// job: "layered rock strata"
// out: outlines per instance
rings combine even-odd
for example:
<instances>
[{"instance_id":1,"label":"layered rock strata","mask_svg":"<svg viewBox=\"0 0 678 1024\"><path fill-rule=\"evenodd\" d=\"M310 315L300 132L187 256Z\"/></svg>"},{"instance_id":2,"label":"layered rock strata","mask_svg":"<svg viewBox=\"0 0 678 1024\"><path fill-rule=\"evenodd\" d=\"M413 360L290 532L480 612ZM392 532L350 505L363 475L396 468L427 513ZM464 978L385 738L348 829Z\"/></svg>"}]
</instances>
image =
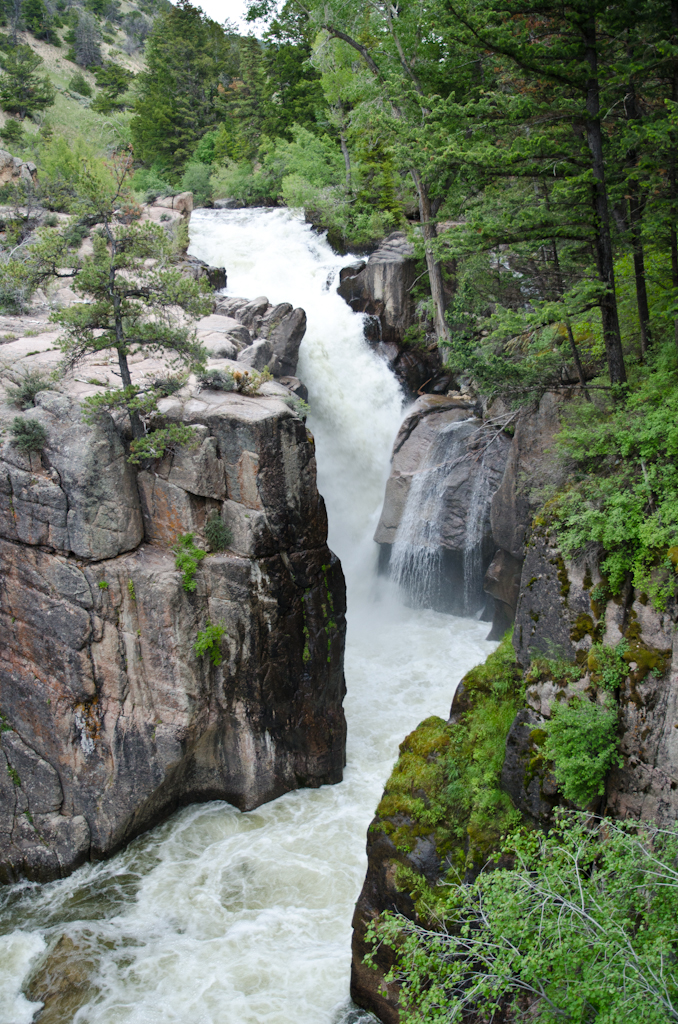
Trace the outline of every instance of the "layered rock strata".
<instances>
[{"instance_id":1,"label":"layered rock strata","mask_svg":"<svg viewBox=\"0 0 678 1024\"><path fill-rule=\"evenodd\" d=\"M42 452L24 456L9 442L7 426L18 410L0 404L3 433L0 458L0 878L8 882L23 876L41 880L63 876L85 860L105 857L186 802L223 798L245 811L290 789L340 781L344 762L343 663L345 592L341 567L327 547L325 507L316 487L314 445L303 423L289 407L290 391L271 381L257 397L199 389L195 381L160 403L160 422L180 421L192 425L196 444L136 470L128 463L125 429L108 418L93 426L83 421L81 399L106 385L110 368L104 352L59 391L43 390L23 417L42 424L48 437ZM2 354L24 369L49 367L57 358L52 335L8 344ZM171 547L187 532L207 555L196 565L194 591L186 588ZM209 623L225 630L211 657L197 655L193 645ZM210 552L205 523L216 516L230 536L226 550ZM163 371L156 361L133 358L134 380L150 379Z\"/></svg>"}]
</instances>

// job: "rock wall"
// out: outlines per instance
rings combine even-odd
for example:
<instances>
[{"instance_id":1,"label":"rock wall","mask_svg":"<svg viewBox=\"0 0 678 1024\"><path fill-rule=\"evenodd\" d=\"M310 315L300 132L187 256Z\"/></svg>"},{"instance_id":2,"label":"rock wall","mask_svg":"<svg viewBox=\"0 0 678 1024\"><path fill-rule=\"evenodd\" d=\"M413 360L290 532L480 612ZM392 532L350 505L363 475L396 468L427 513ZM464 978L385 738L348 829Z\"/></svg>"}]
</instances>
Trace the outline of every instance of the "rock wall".
<instances>
[{"instance_id":1,"label":"rock wall","mask_svg":"<svg viewBox=\"0 0 678 1024\"><path fill-rule=\"evenodd\" d=\"M365 329L366 338L375 350L388 362L407 393L414 395L425 385L427 391L444 393L450 387L450 377L443 373L441 356L435 337L418 345L404 344L407 329L416 323L416 313L412 290L416 277L414 249L404 232L392 232L370 256L368 260L349 265L341 270L338 291L354 311L367 314Z\"/></svg>"},{"instance_id":2,"label":"rock wall","mask_svg":"<svg viewBox=\"0 0 678 1024\"><path fill-rule=\"evenodd\" d=\"M258 398L198 389L194 381L160 404L162 421L182 420L195 428L196 448L179 450L137 472L128 464L124 429L109 418L92 427L82 420L80 398L99 390L108 368L104 352L61 391L42 391L24 417L42 423L48 436L42 453L22 456L7 438L6 426L18 410L1 403L0 507L0 878L7 882L23 876L43 880L67 874L86 859L104 858L187 802L223 798L245 811L290 789L340 781L344 762L343 667L345 592L341 567L326 545L326 513L316 487L314 446L302 420L289 409L290 391L272 382ZM195 591L185 590L171 547L187 531L208 554L197 566ZM220 665L196 654L193 645L208 621L224 627ZM50 341L34 338L4 346L5 357L29 344L43 354L18 360L24 367L50 364ZM226 551L210 552L204 524L216 514L233 536ZM158 372L157 363L143 359L132 366L136 381Z\"/></svg>"},{"instance_id":3,"label":"rock wall","mask_svg":"<svg viewBox=\"0 0 678 1024\"><path fill-rule=\"evenodd\" d=\"M465 561L470 516L478 515L477 540L480 551L478 574L484 574L496 550L490 516L492 497L502 481L512 441L502 432L486 427L478 414L481 410L472 400L436 395L423 395L410 409L395 440L382 511L374 539L381 545L380 566L386 571L398 530L402 523L413 481L430 470L430 453L449 463L434 529L428 539L441 551L439 566L441 580L430 592L435 595L433 606L439 610L464 613ZM483 476L484 496L475 509L479 474ZM464 444L460 455L456 447L463 432ZM460 424L458 431L447 433L452 424Z\"/></svg>"}]
</instances>

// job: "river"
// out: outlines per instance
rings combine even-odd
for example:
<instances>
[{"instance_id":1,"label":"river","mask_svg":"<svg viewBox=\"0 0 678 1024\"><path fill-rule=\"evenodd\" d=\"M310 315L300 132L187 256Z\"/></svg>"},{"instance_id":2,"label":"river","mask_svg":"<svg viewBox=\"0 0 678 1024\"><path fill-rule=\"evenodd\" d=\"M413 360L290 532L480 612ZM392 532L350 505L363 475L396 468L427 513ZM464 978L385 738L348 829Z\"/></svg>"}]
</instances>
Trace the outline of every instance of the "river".
<instances>
[{"instance_id":1,"label":"river","mask_svg":"<svg viewBox=\"0 0 678 1024\"><path fill-rule=\"evenodd\" d=\"M336 275L345 262L298 216L287 210L200 211L191 220L191 253L213 264L227 266L229 294L291 302L307 310L308 324L297 371L309 389L309 426L316 440L319 488L328 505L330 545L341 559L349 587L346 661L348 740L345 780L337 786L293 792L246 815L219 801L186 808L105 863L83 866L69 878L44 885L25 883L0 892L0 1024L30 1024L39 1009L20 990L35 960L61 936L66 934L88 996L76 1013L64 1002L50 1011L48 1024L352 1024L373 1019L351 1005L349 994L351 915L365 874L365 834L402 740L425 716L447 716L457 680L496 646L485 641L489 624L405 607L376 574L376 546L372 540L388 473L390 449L403 415L402 397L392 373L363 341L362 322L335 293Z\"/></svg>"}]
</instances>

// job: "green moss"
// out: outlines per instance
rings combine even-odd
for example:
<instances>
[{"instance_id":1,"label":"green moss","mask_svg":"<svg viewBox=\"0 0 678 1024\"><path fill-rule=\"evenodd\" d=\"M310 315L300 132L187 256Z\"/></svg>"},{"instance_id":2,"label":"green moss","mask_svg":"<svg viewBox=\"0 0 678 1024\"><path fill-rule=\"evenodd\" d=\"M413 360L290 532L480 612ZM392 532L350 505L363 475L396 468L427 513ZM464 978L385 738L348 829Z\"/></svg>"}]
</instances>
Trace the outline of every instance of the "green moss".
<instances>
[{"instance_id":1,"label":"green moss","mask_svg":"<svg viewBox=\"0 0 678 1024\"><path fill-rule=\"evenodd\" d=\"M585 613L581 613L577 618L573 627L570 633L571 640L575 642L579 641L588 635L596 642L601 639L601 624L604 628L604 623L595 624L591 616Z\"/></svg>"},{"instance_id":2,"label":"green moss","mask_svg":"<svg viewBox=\"0 0 678 1024\"><path fill-rule=\"evenodd\" d=\"M558 578L560 585L560 590L561 596L564 598L566 605L571 587L565 563L563 557L559 554L556 558L551 560L551 564L556 566Z\"/></svg>"},{"instance_id":3,"label":"green moss","mask_svg":"<svg viewBox=\"0 0 678 1024\"><path fill-rule=\"evenodd\" d=\"M529 615L532 620L536 623L538 622L540 618L540 614L539 613L534 611L530 611Z\"/></svg>"},{"instance_id":4,"label":"green moss","mask_svg":"<svg viewBox=\"0 0 678 1024\"><path fill-rule=\"evenodd\" d=\"M588 564L586 566L582 585L584 590L589 590L592 588L593 582L592 578Z\"/></svg>"},{"instance_id":5,"label":"green moss","mask_svg":"<svg viewBox=\"0 0 678 1024\"><path fill-rule=\"evenodd\" d=\"M427 718L401 744L399 756L377 810L377 821L372 827L389 834L400 854L412 852L419 837L432 836L439 856L447 859L452 876L459 879L469 867L483 863L497 846L501 836L519 818L508 797L498 786L504 759L506 737L516 713L525 703L521 672L516 663L511 638L508 633L498 648L486 661L469 672L462 681L466 696L466 709L456 723L448 724L438 717Z\"/></svg>"},{"instance_id":6,"label":"green moss","mask_svg":"<svg viewBox=\"0 0 678 1024\"><path fill-rule=\"evenodd\" d=\"M629 673L633 685L639 683L651 673L660 676L666 672L670 664L672 653L671 649L657 649L643 642L640 624L637 619L637 612L632 608L629 613L629 620L624 635L627 645L624 655L624 661L628 664L634 663L637 667Z\"/></svg>"}]
</instances>

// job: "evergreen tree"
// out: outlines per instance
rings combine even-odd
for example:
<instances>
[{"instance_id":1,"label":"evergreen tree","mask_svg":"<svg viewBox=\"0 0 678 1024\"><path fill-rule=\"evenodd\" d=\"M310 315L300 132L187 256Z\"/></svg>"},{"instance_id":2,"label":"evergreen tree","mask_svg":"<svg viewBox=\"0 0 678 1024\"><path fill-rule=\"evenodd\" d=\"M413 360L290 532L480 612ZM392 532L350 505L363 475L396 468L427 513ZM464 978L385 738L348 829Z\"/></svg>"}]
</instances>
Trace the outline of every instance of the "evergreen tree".
<instances>
[{"instance_id":1,"label":"evergreen tree","mask_svg":"<svg viewBox=\"0 0 678 1024\"><path fill-rule=\"evenodd\" d=\"M0 104L7 113L15 114L22 120L27 116L51 106L55 99L55 90L46 76L38 76L35 72L43 63L42 58L26 44L19 44L0 55L0 64L4 72L0 77Z\"/></svg>"},{"instance_id":2,"label":"evergreen tree","mask_svg":"<svg viewBox=\"0 0 678 1024\"><path fill-rule=\"evenodd\" d=\"M109 61L94 71L100 91L92 105L93 109L106 115L115 109L121 109L119 98L129 87L135 76L131 71L113 62Z\"/></svg>"},{"instance_id":3,"label":"evergreen tree","mask_svg":"<svg viewBox=\"0 0 678 1024\"><path fill-rule=\"evenodd\" d=\"M74 291L86 301L55 312L51 317L66 331L60 341L66 366L74 366L89 353L113 349L117 356L122 388L103 396L97 404L107 408L126 407L130 413L134 438L138 440L145 434L141 413L150 411L154 404L140 396L131 379L128 357L137 352L170 353L175 362L191 367L203 364L204 351L182 313L198 319L213 308L209 285L192 280L172 266L176 245L161 225L126 223L125 208L131 202L128 185L132 161L130 156L118 159L104 172L93 169L83 172L79 181L78 220L99 224L92 238L94 254L80 258L73 250L73 224L56 231L48 229L34 246L23 269L34 285L51 278L72 278Z\"/></svg>"},{"instance_id":4,"label":"evergreen tree","mask_svg":"<svg viewBox=\"0 0 678 1024\"><path fill-rule=\"evenodd\" d=\"M138 76L139 94L131 127L137 155L149 164L158 161L177 170L189 159L201 137L223 119L223 96L229 83L237 71L237 57L223 28L209 19L187 0L180 0L179 4L164 12L156 21L146 45L146 70Z\"/></svg>"},{"instance_id":5,"label":"evergreen tree","mask_svg":"<svg viewBox=\"0 0 678 1024\"><path fill-rule=\"evenodd\" d=\"M103 61L100 45L100 32L96 21L92 14L85 12L80 13L74 33L74 50L76 62L83 67L91 67L101 65Z\"/></svg>"}]
</instances>

